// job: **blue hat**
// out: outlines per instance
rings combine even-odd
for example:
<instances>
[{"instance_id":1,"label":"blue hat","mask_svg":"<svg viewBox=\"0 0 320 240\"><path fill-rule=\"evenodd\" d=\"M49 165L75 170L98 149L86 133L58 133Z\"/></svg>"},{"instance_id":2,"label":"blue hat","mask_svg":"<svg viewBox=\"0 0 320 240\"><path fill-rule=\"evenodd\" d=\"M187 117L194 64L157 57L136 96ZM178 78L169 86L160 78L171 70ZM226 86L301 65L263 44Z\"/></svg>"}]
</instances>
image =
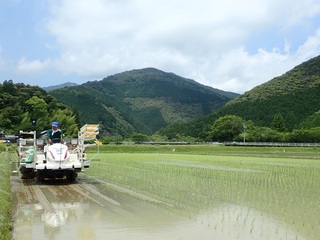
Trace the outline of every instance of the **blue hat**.
<instances>
[{"instance_id":1,"label":"blue hat","mask_svg":"<svg viewBox=\"0 0 320 240\"><path fill-rule=\"evenodd\" d=\"M58 125L58 122L52 122L52 126L54 127L58 127L59 123Z\"/></svg>"}]
</instances>

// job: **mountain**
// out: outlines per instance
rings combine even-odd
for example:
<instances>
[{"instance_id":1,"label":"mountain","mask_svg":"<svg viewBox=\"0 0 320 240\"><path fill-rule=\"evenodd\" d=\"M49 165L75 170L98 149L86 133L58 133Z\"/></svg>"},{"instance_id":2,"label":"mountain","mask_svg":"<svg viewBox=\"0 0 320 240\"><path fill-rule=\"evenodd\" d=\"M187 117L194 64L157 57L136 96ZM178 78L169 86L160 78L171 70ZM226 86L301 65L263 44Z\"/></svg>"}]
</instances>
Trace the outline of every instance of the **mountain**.
<instances>
[{"instance_id":1,"label":"mountain","mask_svg":"<svg viewBox=\"0 0 320 240\"><path fill-rule=\"evenodd\" d=\"M199 84L193 80L184 78L174 74L165 72L152 68L147 68L136 70L128 71L110 76L101 80L88 82L82 85L62 88L50 91L51 95L73 108L78 110L80 123L101 123L103 130L113 135L118 134L123 136L127 136L135 132L147 134L152 134L171 123L182 122L186 122L208 114L220 108L232 99L238 96L239 94L223 91Z\"/></svg>"},{"instance_id":2,"label":"mountain","mask_svg":"<svg viewBox=\"0 0 320 240\"><path fill-rule=\"evenodd\" d=\"M181 128L182 132L165 129L164 131L169 131L174 134L197 137L210 131L210 127L217 118L227 115L234 115L239 116L246 120L252 120L256 126L271 127L274 117L279 114L282 116L286 127L288 131L299 128L303 123L307 119L320 110L320 55L295 67L291 70L280 76L276 77L265 83L255 87L251 90L231 100L224 106L208 115L190 122ZM175 126L176 130L179 127Z\"/></svg>"},{"instance_id":3,"label":"mountain","mask_svg":"<svg viewBox=\"0 0 320 240\"><path fill-rule=\"evenodd\" d=\"M53 90L62 88L72 86L77 86L78 84L70 82L66 82L68 83L65 83L57 85L45 87L41 88L48 92L49 92Z\"/></svg>"},{"instance_id":4,"label":"mountain","mask_svg":"<svg viewBox=\"0 0 320 240\"><path fill-rule=\"evenodd\" d=\"M220 111L220 115L231 114L240 116L246 119L253 120L257 125L264 126L270 126L275 115L280 113L283 117L287 128L291 130L296 127L305 119L314 113L320 110L320 55L295 67L291 70L282 75L252 89L229 102Z\"/></svg>"}]
</instances>

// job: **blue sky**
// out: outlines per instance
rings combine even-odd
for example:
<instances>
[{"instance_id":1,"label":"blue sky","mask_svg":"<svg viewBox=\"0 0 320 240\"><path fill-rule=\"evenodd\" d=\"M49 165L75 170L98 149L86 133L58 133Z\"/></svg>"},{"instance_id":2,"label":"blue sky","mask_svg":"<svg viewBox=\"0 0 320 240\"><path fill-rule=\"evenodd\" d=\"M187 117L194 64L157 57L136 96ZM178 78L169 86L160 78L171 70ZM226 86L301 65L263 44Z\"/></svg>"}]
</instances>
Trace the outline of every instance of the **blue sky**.
<instances>
[{"instance_id":1,"label":"blue sky","mask_svg":"<svg viewBox=\"0 0 320 240\"><path fill-rule=\"evenodd\" d=\"M185 77L193 79L202 84L227 91L242 93L275 77L281 75L296 66L320 54L320 2L316 0L205 0L192 1L184 0L58 0L0 0L0 76L1 82L6 80L44 87L69 82L81 83L100 79L120 72L148 67L153 67Z\"/></svg>"}]
</instances>

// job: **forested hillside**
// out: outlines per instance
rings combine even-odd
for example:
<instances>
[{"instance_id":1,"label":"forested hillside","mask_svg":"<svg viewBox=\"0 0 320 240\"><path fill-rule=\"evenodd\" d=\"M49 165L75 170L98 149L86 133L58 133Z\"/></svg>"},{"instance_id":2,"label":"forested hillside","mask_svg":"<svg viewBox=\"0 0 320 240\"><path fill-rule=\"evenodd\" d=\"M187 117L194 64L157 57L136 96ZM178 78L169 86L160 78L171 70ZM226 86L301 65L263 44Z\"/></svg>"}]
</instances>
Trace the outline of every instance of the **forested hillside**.
<instances>
[{"instance_id":1,"label":"forested hillside","mask_svg":"<svg viewBox=\"0 0 320 240\"><path fill-rule=\"evenodd\" d=\"M110 76L102 80L96 81L88 82L79 86L69 87L51 91L50 94L69 106L78 110L81 123L100 123L103 133L109 132L112 135L117 135L128 136L135 132L147 134L152 134L171 123L185 123L189 121L206 115L220 108L232 99L239 95L235 93L226 92L202 85L192 80L180 77L172 73L168 73L152 68L128 71Z\"/></svg>"},{"instance_id":2,"label":"forested hillside","mask_svg":"<svg viewBox=\"0 0 320 240\"><path fill-rule=\"evenodd\" d=\"M78 130L78 123L77 114L67 106L54 98L42 89L38 87L22 84L24 83L15 84L10 80L0 84L0 130L7 134L18 134L20 130L28 131L35 130L39 133L51 127L51 121L59 121L62 129L67 137L76 137ZM31 119L36 120L36 124L32 125Z\"/></svg>"},{"instance_id":3,"label":"forested hillside","mask_svg":"<svg viewBox=\"0 0 320 240\"><path fill-rule=\"evenodd\" d=\"M229 102L225 107L220 110L220 115L232 114L240 116L246 119L254 121L258 126L271 126L273 117L280 113L283 118L287 128L290 131L296 127L299 127L300 123L312 114L320 110L320 56L319 56L297 66L286 73L252 89L244 94Z\"/></svg>"},{"instance_id":4,"label":"forested hillside","mask_svg":"<svg viewBox=\"0 0 320 240\"><path fill-rule=\"evenodd\" d=\"M309 141L316 141L320 135L320 106L320 56L319 56L297 66L286 73L252 89L230 101L220 109L202 118L192 121L187 124L171 125L166 128L161 130L162 134L171 135L171 136L180 135L190 136L205 139L216 139L211 135L213 123L218 119L224 116L230 115L240 117L243 121L239 127L243 135L243 124L247 123L246 130L250 131L250 125L260 127L259 131L261 136L266 135L267 128L277 131L268 134L277 135L278 130L275 121L281 124L280 132L293 132L297 134L298 130L300 135L307 134L302 132L312 128L312 134L314 137ZM304 137L295 137L295 141L301 141ZM287 136L281 136L285 139Z\"/></svg>"}]
</instances>

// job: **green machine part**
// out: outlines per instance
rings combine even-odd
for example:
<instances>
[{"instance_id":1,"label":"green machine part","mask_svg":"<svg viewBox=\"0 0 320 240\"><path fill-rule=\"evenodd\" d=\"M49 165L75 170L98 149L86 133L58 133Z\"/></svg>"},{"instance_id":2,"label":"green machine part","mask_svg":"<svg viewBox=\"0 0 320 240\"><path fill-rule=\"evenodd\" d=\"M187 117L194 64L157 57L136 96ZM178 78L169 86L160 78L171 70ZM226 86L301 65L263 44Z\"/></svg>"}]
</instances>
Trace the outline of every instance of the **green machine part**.
<instances>
[{"instance_id":1,"label":"green machine part","mask_svg":"<svg viewBox=\"0 0 320 240\"><path fill-rule=\"evenodd\" d=\"M29 163L33 162L34 156L34 150L35 149L32 148L28 149L21 159L20 162L25 163Z\"/></svg>"}]
</instances>

